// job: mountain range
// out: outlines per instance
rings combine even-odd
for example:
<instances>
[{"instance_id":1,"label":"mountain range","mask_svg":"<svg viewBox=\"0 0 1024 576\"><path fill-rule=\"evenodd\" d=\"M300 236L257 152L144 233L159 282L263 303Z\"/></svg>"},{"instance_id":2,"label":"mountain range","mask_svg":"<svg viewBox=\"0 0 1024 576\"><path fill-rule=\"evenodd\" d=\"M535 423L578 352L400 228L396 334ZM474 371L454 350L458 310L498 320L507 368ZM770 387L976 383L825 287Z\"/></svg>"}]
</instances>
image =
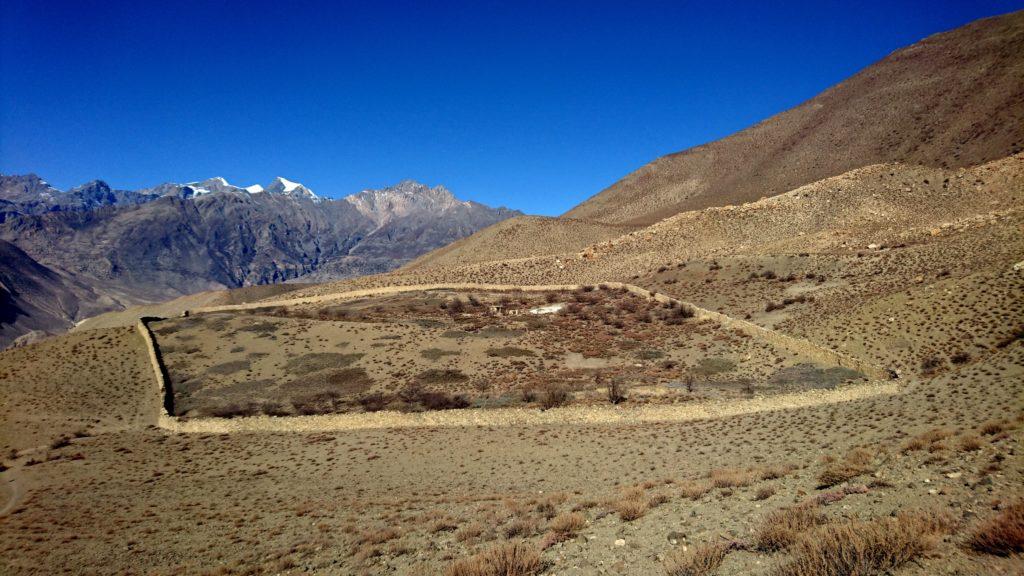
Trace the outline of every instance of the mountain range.
<instances>
[{"instance_id":1,"label":"mountain range","mask_svg":"<svg viewBox=\"0 0 1024 576\"><path fill-rule=\"evenodd\" d=\"M326 280L387 271L425 253L520 212L459 200L443 186L432 187L406 180L392 187L365 191L335 200L318 196L306 186L280 177L268 185L234 186L221 177L183 184L170 183L139 190L118 190L99 180L62 192L34 174L0 177L0 292L4 308L0 320L0 347L28 332L54 333L90 315L129 305L163 300L200 291L301 280Z\"/></svg>"}]
</instances>

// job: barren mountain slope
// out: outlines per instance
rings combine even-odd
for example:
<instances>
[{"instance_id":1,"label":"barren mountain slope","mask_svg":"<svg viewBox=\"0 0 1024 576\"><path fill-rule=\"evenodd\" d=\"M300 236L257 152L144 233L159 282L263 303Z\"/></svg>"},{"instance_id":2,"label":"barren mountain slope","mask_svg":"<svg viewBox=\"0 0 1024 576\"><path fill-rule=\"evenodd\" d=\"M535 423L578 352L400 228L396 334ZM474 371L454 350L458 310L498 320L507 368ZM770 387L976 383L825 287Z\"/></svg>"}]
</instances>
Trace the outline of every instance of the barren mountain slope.
<instances>
[{"instance_id":1,"label":"barren mountain slope","mask_svg":"<svg viewBox=\"0 0 1024 576\"><path fill-rule=\"evenodd\" d=\"M24 339L33 339L66 330L75 320L96 313L117 303L98 295L92 289L37 262L13 244L0 240L0 348L6 347L20 337Z\"/></svg>"},{"instance_id":2,"label":"barren mountain slope","mask_svg":"<svg viewBox=\"0 0 1024 576\"><path fill-rule=\"evenodd\" d=\"M966 230L978 227L1011 232L1007 242L983 248L989 255L1017 252L1024 241L1019 233L1013 234L1024 206L1024 155L1019 155L972 168L949 170L897 164L869 166L741 207L711 208L683 213L656 224L607 241L601 241L577 252L450 266L420 267L338 283L313 286L295 293L295 297L343 291L354 287L432 282L482 282L524 284L595 282L610 280L627 281L684 261L746 255L772 257L776 255L827 254L830 261L838 261L868 251L872 243L881 248L899 245L937 244Z\"/></svg>"},{"instance_id":3,"label":"barren mountain slope","mask_svg":"<svg viewBox=\"0 0 1024 576\"><path fill-rule=\"evenodd\" d=\"M633 229L629 226L618 226L571 219L533 216L520 216L503 221L483 229L472 235L421 256L404 267L406 271L462 265L481 262L522 258L577 251L591 244L614 238Z\"/></svg>"},{"instance_id":4,"label":"barren mountain slope","mask_svg":"<svg viewBox=\"0 0 1024 576\"><path fill-rule=\"evenodd\" d=\"M934 35L895 53L807 102L724 139L664 157L646 165L564 215L568 217L612 223L649 224L681 211L749 202L866 165L894 161L945 167L968 166L1000 158L1024 150L1024 11L982 20L949 32Z\"/></svg>"}]
</instances>

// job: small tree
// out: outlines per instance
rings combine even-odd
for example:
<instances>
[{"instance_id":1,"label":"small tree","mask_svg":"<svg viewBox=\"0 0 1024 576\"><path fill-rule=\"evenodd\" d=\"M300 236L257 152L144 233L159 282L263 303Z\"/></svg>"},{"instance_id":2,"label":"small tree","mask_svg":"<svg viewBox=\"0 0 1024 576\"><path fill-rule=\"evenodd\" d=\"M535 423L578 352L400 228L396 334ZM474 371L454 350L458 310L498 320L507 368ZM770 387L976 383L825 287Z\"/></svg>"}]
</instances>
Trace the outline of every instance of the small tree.
<instances>
[{"instance_id":1,"label":"small tree","mask_svg":"<svg viewBox=\"0 0 1024 576\"><path fill-rule=\"evenodd\" d=\"M607 395L609 402L616 405L626 400L627 398L625 394L626 390L626 386L623 377L613 377L607 387Z\"/></svg>"}]
</instances>

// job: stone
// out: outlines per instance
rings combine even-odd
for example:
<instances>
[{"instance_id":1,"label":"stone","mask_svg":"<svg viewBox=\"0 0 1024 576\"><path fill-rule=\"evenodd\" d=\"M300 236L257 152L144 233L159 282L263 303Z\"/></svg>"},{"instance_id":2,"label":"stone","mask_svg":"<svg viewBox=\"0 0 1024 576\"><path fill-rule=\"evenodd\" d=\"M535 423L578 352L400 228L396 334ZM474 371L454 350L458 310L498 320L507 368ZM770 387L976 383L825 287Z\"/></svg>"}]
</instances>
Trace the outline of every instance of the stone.
<instances>
[{"instance_id":1,"label":"stone","mask_svg":"<svg viewBox=\"0 0 1024 576\"><path fill-rule=\"evenodd\" d=\"M620 539L614 540L614 545L617 547L621 547L625 546L626 542L625 539Z\"/></svg>"}]
</instances>

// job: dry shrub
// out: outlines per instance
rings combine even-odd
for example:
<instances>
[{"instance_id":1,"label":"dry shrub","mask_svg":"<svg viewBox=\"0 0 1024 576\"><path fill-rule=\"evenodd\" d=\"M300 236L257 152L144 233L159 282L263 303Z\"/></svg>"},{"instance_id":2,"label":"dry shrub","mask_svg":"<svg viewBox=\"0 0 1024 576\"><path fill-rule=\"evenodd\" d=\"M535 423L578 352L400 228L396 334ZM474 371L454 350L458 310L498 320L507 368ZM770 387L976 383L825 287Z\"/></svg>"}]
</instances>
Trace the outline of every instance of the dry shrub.
<instances>
[{"instance_id":1,"label":"dry shrub","mask_svg":"<svg viewBox=\"0 0 1024 576\"><path fill-rule=\"evenodd\" d=\"M541 404L544 409L549 409L565 405L570 401L571 395L567 389L563 386L557 385L550 385L543 390L540 399Z\"/></svg>"},{"instance_id":2,"label":"dry shrub","mask_svg":"<svg viewBox=\"0 0 1024 576\"><path fill-rule=\"evenodd\" d=\"M563 512L554 518L550 524L549 529L554 532L571 534L580 530L586 525L586 521L583 515L577 512Z\"/></svg>"},{"instance_id":3,"label":"dry shrub","mask_svg":"<svg viewBox=\"0 0 1024 576\"><path fill-rule=\"evenodd\" d=\"M528 537L532 536L538 532L540 527L538 519L531 516L514 520L505 530L505 535L507 538L524 537Z\"/></svg>"},{"instance_id":4,"label":"dry shrub","mask_svg":"<svg viewBox=\"0 0 1024 576\"><path fill-rule=\"evenodd\" d=\"M847 481L855 477L871 472L873 456L870 452L862 448L858 448L851 451L841 460L835 460L828 463L818 477L818 488L827 488Z\"/></svg>"},{"instance_id":5,"label":"dry shrub","mask_svg":"<svg viewBox=\"0 0 1024 576\"><path fill-rule=\"evenodd\" d=\"M713 487L711 482L707 480L698 480L680 484L680 494L684 497L693 500L698 500L710 491Z\"/></svg>"},{"instance_id":6,"label":"dry shrub","mask_svg":"<svg viewBox=\"0 0 1024 576\"><path fill-rule=\"evenodd\" d=\"M539 553L536 548L521 542L516 542L495 546L474 556L454 562L445 571L446 576L533 576L539 573L543 567Z\"/></svg>"},{"instance_id":7,"label":"dry shrub","mask_svg":"<svg viewBox=\"0 0 1024 576\"><path fill-rule=\"evenodd\" d=\"M722 563L725 557L732 548L731 544L724 542L714 542L716 543L703 544L686 551L679 551L668 556L665 561L664 568L667 576L707 576L713 574Z\"/></svg>"},{"instance_id":8,"label":"dry shrub","mask_svg":"<svg viewBox=\"0 0 1024 576\"><path fill-rule=\"evenodd\" d=\"M649 502L643 490L635 487L624 491L618 500L614 502L613 509L623 521L630 521L635 520L645 515L649 508Z\"/></svg>"},{"instance_id":9,"label":"dry shrub","mask_svg":"<svg viewBox=\"0 0 1024 576\"><path fill-rule=\"evenodd\" d=\"M402 534L399 530L389 527L384 528L367 530L361 533L357 539L357 542L362 545L378 545L400 537Z\"/></svg>"},{"instance_id":10,"label":"dry shrub","mask_svg":"<svg viewBox=\"0 0 1024 576\"><path fill-rule=\"evenodd\" d=\"M982 442L981 438L974 434L970 434L962 437L959 444L959 449L962 451L975 451L980 450L982 446Z\"/></svg>"},{"instance_id":11,"label":"dry shrub","mask_svg":"<svg viewBox=\"0 0 1024 576\"><path fill-rule=\"evenodd\" d=\"M550 531L546 534L541 543L541 548L546 549L553 545L573 537L574 535L586 525L586 521L583 515L577 512L565 512L556 516L549 526Z\"/></svg>"},{"instance_id":12,"label":"dry shrub","mask_svg":"<svg viewBox=\"0 0 1024 576\"><path fill-rule=\"evenodd\" d=\"M484 531L484 526L478 522L474 522L474 523L467 525L457 532L456 539L461 542L465 542L474 539L482 535Z\"/></svg>"},{"instance_id":13,"label":"dry shrub","mask_svg":"<svg viewBox=\"0 0 1024 576\"><path fill-rule=\"evenodd\" d=\"M807 533L791 546L792 559L774 572L775 576L845 576L884 573L894 569L932 549L937 543L941 535L951 529L948 520L943 517L928 513L913 513L867 521L850 521L834 524L827 524Z\"/></svg>"},{"instance_id":14,"label":"dry shrub","mask_svg":"<svg viewBox=\"0 0 1024 576\"><path fill-rule=\"evenodd\" d=\"M908 452L925 449L930 449L932 445L938 443L947 438L953 435L953 431L946 428L935 428L912 438L905 443L903 448L904 452Z\"/></svg>"},{"instance_id":15,"label":"dry shrub","mask_svg":"<svg viewBox=\"0 0 1024 576\"><path fill-rule=\"evenodd\" d=\"M757 480L758 475L754 471L732 468L713 469L709 474L709 477L713 486L719 488L742 487L750 485Z\"/></svg>"},{"instance_id":16,"label":"dry shrub","mask_svg":"<svg viewBox=\"0 0 1024 576\"><path fill-rule=\"evenodd\" d=\"M758 489L754 496L754 500L758 501L762 501L767 499L773 496L776 492L775 487L771 486L766 486Z\"/></svg>"},{"instance_id":17,"label":"dry shrub","mask_svg":"<svg viewBox=\"0 0 1024 576\"><path fill-rule=\"evenodd\" d=\"M810 529L826 523L825 517L811 505L802 505L797 507L779 509L768 513L756 533L754 544L757 550L764 552L772 552L787 548L797 541L800 535Z\"/></svg>"},{"instance_id":18,"label":"dry shrub","mask_svg":"<svg viewBox=\"0 0 1024 576\"><path fill-rule=\"evenodd\" d=\"M974 550L982 553L1005 556L1015 553L1024 552L1024 499L1011 505L995 516L975 527L971 532L967 541L968 546Z\"/></svg>"},{"instance_id":19,"label":"dry shrub","mask_svg":"<svg viewBox=\"0 0 1024 576\"><path fill-rule=\"evenodd\" d=\"M1005 421L991 420L982 424L979 429L983 435L995 435L1004 431L1006 426Z\"/></svg>"}]
</instances>

